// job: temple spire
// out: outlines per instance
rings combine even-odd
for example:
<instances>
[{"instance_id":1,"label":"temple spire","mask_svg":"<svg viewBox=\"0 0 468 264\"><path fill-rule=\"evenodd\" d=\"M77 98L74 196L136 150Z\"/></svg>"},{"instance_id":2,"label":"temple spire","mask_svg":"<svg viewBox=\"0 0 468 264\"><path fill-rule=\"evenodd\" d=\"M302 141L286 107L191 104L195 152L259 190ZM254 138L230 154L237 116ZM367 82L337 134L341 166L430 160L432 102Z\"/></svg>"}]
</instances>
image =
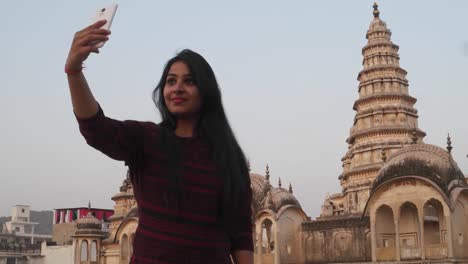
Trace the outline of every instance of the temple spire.
<instances>
[{"instance_id":1,"label":"temple spire","mask_svg":"<svg viewBox=\"0 0 468 264\"><path fill-rule=\"evenodd\" d=\"M251 166L250 161L251 160L247 159L247 165L249 174L251 170Z\"/></svg>"},{"instance_id":2,"label":"temple spire","mask_svg":"<svg viewBox=\"0 0 468 264\"><path fill-rule=\"evenodd\" d=\"M89 199L88 206L88 210L92 209L91 208L91 203Z\"/></svg>"},{"instance_id":3,"label":"temple spire","mask_svg":"<svg viewBox=\"0 0 468 264\"><path fill-rule=\"evenodd\" d=\"M378 9L378 5L375 1L373 7L374 11L373 9L373 14L375 18L378 18L380 14L380 11Z\"/></svg>"},{"instance_id":4,"label":"temple spire","mask_svg":"<svg viewBox=\"0 0 468 264\"><path fill-rule=\"evenodd\" d=\"M266 180L269 180L270 176L269 166L267 163L266 168L266 176L265 174Z\"/></svg>"},{"instance_id":5,"label":"temple spire","mask_svg":"<svg viewBox=\"0 0 468 264\"><path fill-rule=\"evenodd\" d=\"M453 148L451 144L452 144L451 138L449 133L448 135L447 138L447 145L446 150L447 148L448 153L452 153L451 152Z\"/></svg>"},{"instance_id":6,"label":"temple spire","mask_svg":"<svg viewBox=\"0 0 468 264\"><path fill-rule=\"evenodd\" d=\"M278 185L280 188L282 187L281 178L279 178Z\"/></svg>"},{"instance_id":7,"label":"temple spire","mask_svg":"<svg viewBox=\"0 0 468 264\"><path fill-rule=\"evenodd\" d=\"M344 165L343 170L339 177L345 199L355 200L356 193L365 197L369 194L366 188L371 189L372 183L377 176L380 169L388 160L391 154L412 143L422 143L426 134L418 126L418 111L414 106L417 100L410 93L406 70L400 66L399 46L391 40L392 32L381 18L378 3L373 4L373 15L366 33L367 44L362 48L362 68L357 77L359 83L357 89L358 97L353 104L353 108L356 112L349 135L347 139L348 149L342 159ZM352 213L359 213L366 207L361 203L366 199L358 199L357 204L349 205L348 211Z\"/></svg>"},{"instance_id":8,"label":"temple spire","mask_svg":"<svg viewBox=\"0 0 468 264\"><path fill-rule=\"evenodd\" d=\"M293 193L292 185L290 181L289 186L289 192L292 193Z\"/></svg>"}]
</instances>

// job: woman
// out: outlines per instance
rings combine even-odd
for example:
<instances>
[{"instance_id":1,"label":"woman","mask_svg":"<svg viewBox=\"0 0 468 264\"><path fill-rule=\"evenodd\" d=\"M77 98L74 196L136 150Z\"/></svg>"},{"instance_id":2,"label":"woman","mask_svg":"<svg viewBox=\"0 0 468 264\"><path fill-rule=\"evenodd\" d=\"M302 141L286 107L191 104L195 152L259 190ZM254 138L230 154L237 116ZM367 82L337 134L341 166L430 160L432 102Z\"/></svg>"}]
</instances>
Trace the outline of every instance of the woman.
<instances>
[{"instance_id":1,"label":"woman","mask_svg":"<svg viewBox=\"0 0 468 264\"><path fill-rule=\"evenodd\" d=\"M114 159L125 161L129 168L139 215L139 224L135 236L131 263L229 263L231 254L234 263L253 263L250 180L245 157L228 123L222 104L220 91L213 70L201 55L185 49L167 63L159 83L153 92L153 98L162 116L162 123L130 121L119 121L106 117L93 95L82 72L82 64L91 52L99 53L92 43L107 41L110 32L100 28L106 21L99 21L75 34L65 67L68 78L73 107L81 132L88 144Z\"/></svg>"}]
</instances>

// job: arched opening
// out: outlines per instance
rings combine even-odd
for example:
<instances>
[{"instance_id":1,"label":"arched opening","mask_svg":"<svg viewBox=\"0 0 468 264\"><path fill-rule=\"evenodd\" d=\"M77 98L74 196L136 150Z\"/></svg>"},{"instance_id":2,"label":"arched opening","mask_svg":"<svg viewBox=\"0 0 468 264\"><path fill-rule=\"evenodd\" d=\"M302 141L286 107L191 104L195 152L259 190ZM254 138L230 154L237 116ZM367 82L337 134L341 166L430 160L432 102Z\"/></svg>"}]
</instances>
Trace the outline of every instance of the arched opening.
<instances>
[{"instance_id":1,"label":"arched opening","mask_svg":"<svg viewBox=\"0 0 468 264\"><path fill-rule=\"evenodd\" d=\"M394 216L393 211L388 205L382 205L376 210L375 230L377 246L376 250L376 254L377 260L381 261L396 260L396 253L395 246L396 248L395 238L396 240L395 231Z\"/></svg>"},{"instance_id":2,"label":"arched opening","mask_svg":"<svg viewBox=\"0 0 468 264\"><path fill-rule=\"evenodd\" d=\"M418 213L417 207L411 202L405 202L400 208L399 234L400 240L400 247L401 259L417 259L421 257L420 242L420 229Z\"/></svg>"},{"instance_id":3,"label":"arched opening","mask_svg":"<svg viewBox=\"0 0 468 264\"><path fill-rule=\"evenodd\" d=\"M424 223L425 245L442 244L444 240L442 237L443 231L445 231L443 208L441 202L435 199L431 199L425 204L424 209Z\"/></svg>"},{"instance_id":4,"label":"arched opening","mask_svg":"<svg viewBox=\"0 0 468 264\"><path fill-rule=\"evenodd\" d=\"M91 243L90 258L91 262L93 263L97 263L97 241L93 240Z\"/></svg>"},{"instance_id":5,"label":"arched opening","mask_svg":"<svg viewBox=\"0 0 468 264\"><path fill-rule=\"evenodd\" d=\"M80 262L85 263L88 261L88 242L85 240L84 239L81 243L80 250Z\"/></svg>"},{"instance_id":6,"label":"arched opening","mask_svg":"<svg viewBox=\"0 0 468 264\"><path fill-rule=\"evenodd\" d=\"M128 264L129 260L129 244L128 237L125 233L121 238L120 243L120 255L121 255L120 259L120 263L123 264Z\"/></svg>"},{"instance_id":7,"label":"arched opening","mask_svg":"<svg viewBox=\"0 0 468 264\"><path fill-rule=\"evenodd\" d=\"M272 235L272 221L269 219L265 219L262 223L262 234L261 239L262 239L261 243L262 247L262 254L271 253L273 253L275 248L274 239Z\"/></svg>"},{"instance_id":8,"label":"arched opening","mask_svg":"<svg viewBox=\"0 0 468 264\"><path fill-rule=\"evenodd\" d=\"M426 258L432 259L443 258L447 257L447 231L444 216L443 207L441 202L435 199L430 199L424 206L424 238L425 252Z\"/></svg>"},{"instance_id":9,"label":"arched opening","mask_svg":"<svg viewBox=\"0 0 468 264\"><path fill-rule=\"evenodd\" d=\"M261 262L264 263L273 263L274 259L275 252L277 249L277 244L275 240L275 232L273 229L273 224L272 220L268 219L264 219L261 223L260 239L259 244L261 248L260 250L261 256Z\"/></svg>"}]
</instances>

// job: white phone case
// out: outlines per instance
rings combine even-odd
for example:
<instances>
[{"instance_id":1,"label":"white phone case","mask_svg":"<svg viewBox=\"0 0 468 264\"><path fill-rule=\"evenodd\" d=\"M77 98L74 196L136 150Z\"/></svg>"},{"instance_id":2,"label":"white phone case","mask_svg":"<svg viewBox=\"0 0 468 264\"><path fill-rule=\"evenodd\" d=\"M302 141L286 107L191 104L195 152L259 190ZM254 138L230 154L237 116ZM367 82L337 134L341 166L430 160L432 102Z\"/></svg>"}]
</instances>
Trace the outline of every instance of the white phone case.
<instances>
[{"instance_id":1,"label":"white phone case","mask_svg":"<svg viewBox=\"0 0 468 264\"><path fill-rule=\"evenodd\" d=\"M92 24L100 20L104 20L104 18L107 22L101 28L108 30L110 30L110 28L112 24L113 19L117 10L118 4L114 3L114 4L108 6L100 9L97 11L91 23ZM105 41L101 41L94 44L95 47L100 48L104 45Z\"/></svg>"}]
</instances>

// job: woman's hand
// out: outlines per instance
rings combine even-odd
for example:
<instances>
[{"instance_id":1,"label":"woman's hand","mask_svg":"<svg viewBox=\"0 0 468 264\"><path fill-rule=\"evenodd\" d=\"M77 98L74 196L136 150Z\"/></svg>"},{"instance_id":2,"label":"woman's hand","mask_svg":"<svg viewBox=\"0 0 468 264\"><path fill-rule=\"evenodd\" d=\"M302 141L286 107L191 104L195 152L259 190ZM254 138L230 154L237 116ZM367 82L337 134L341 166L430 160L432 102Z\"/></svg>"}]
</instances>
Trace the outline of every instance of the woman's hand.
<instances>
[{"instance_id":1,"label":"woman's hand","mask_svg":"<svg viewBox=\"0 0 468 264\"><path fill-rule=\"evenodd\" d=\"M99 49L95 47L95 44L101 41L107 41L109 38L110 31L104 29L100 29L106 22L106 20L101 20L75 33L69 53L66 62L65 68L69 70L73 70L78 71L82 69L82 64L88 57L91 52L95 53L99 53Z\"/></svg>"}]
</instances>

